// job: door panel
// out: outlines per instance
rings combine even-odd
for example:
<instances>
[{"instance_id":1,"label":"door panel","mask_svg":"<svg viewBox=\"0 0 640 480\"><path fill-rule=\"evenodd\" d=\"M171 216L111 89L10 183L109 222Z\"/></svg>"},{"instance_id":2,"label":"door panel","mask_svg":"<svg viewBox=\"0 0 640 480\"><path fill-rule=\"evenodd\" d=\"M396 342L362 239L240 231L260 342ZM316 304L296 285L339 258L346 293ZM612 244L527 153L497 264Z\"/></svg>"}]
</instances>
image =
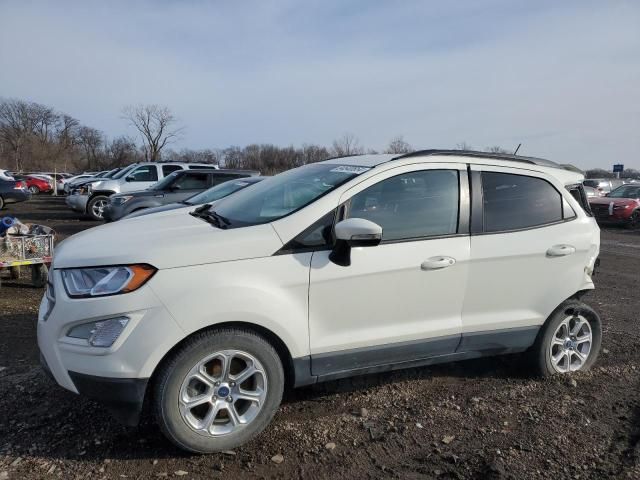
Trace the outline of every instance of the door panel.
<instances>
[{"instance_id":1,"label":"door panel","mask_svg":"<svg viewBox=\"0 0 640 480\"><path fill-rule=\"evenodd\" d=\"M470 248L469 236L385 244L374 247L353 248L351 252L351 264L348 268L335 265L328 258L330 251L315 252L312 259L310 278L310 322L311 354L364 347L379 346L407 341L460 335L461 313ZM421 265L426 259L444 255L455 258L455 264L438 270L422 270ZM437 351L432 354L448 353Z\"/></svg>"},{"instance_id":2,"label":"door panel","mask_svg":"<svg viewBox=\"0 0 640 480\"><path fill-rule=\"evenodd\" d=\"M351 263L348 267L338 266L329 260L330 251L316 251L311 260L309 303L310 346L313 374L323 374L429 357L454 352L460 338L462 309L471 242L467 233L459 234L459 222L467 226L468 218L456 223L458 196L451 194L451 185L468 200L467 186L461 189L458 178L466 180L466 176L455 172L466 172L466 166L458 164L417 164L390 169L355 186L344 194L341 200L348 217L364 218L377 223L383 228L382 243L375 247L357 247L351 249Z\"/></svg>"},{"instance_id":3,"label":"door panel","mask_svg":"<svg viewBox=\"0 0 640 480\"><path fill-rule=\"evenodd\" d=\"M552 224L514 231L482 234L471 236L471 261L469 265L469 276L462 317L463 333L541 325L557 306L580 289L591 248L591 226L587 219L574 216L572 220L560 221ZM549 215L552 210L543 200L531 202L530 208L541 208L531 216L533 222L543 214ZM523 175L523 170L494 167L478 167L472 170L500 172ZM554 185L556 191L566 194L561 185ZM542 178L541 174L530 172L525 175ZM512 212L504 216L508 222ZM526 208L522 207L522 215L526 215ZM517 210L521 206L511 207Z\"/></svg>"}]
</instances>

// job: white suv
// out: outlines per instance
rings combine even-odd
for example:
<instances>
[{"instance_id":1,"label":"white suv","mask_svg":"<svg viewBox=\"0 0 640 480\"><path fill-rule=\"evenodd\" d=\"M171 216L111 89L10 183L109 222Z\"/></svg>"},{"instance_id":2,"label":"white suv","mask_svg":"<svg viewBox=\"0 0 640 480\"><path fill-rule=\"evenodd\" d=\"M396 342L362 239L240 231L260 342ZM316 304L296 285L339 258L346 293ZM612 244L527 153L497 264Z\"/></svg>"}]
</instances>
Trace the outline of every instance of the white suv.
<instances>
[{"instance_id":1,"label":"white suv","mask_svg":"<svg viewBox=\"0 0 640 480\"><path fill-rule=\"evenodd\" d=\"M368 155L333 159L290 170L230 196L215 205L140 217L94 228L64 241L57 249L39 314L38 341L44 365L62 387L104 402L124 422L135 425L147 396L163 433L178 446L194 452L212 452L239 446L264 429L278 408L284 388L367 373L528 350L536 372L544 375L583 370L594 364L602 340L599 316L578 298L593 287L592 277L599 252L599 228L587 209L580 176L545 160L470 152L429 150L406 155Z\"/></svg>"}]
</instances>

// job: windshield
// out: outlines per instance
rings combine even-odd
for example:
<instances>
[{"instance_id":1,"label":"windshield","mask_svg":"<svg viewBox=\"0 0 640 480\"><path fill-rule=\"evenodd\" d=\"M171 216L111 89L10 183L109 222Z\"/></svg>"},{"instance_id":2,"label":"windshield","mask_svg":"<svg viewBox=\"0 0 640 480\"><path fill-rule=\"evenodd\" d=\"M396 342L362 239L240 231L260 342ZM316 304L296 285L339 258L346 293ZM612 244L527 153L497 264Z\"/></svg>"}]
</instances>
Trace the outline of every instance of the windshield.
<instances>
[{"instance_id":1,"label":"windshield","mask_svg":"<svg viewBox=\"0 0 640 480\"><path fill-rule=\"evenodd\" d=\"M185 203L192 205L197 205L214 202L248 186L257 183L256 181L249 181L234 179L236 180L230 180L195 195L186 200Z\"/></svg>"},{"instance_id":2,"label":"windshield","mask_svg":"<svg viewBox=\"0 0 640 480\"><path fill-rule=\"evenodd\" d=\"M640 198L640 185L626 185L617 188L608 194L607 197L620 198Z\"/></svg>"},{"instance_id":3,"label":"windshield","mask_svg":"<svg viewBox=\"0 0 640 480\"><path fill-rule=\"evenodd\" d=\"M114 176L119 170L118 167L107 172L103 175L100 176L103 178L110 178Z\"/></svg>"},{"instance_id":4,"label":"windshield","mask_svg":"<svg viewBox=\"0 0 640 480\"><path fill-rule=\"evenodd\" d=\"M117 179L121 178L130 172L137 164L133 164L124 168L118 172L111 178L116 179Z\"/></svg>"},{"instance_id":5,"label":"windshield","mask_svg":"<svg viewBox=\"0 0 640 480\"><path fill-rule=\"evenodd\" d=\"M368 167L348 166L341 166L337 164L319 163L296 168L267 179L251 188L243 190L221 201L215 208L215 213L224 218L230 228L266 223L276 220L292 213L304 207L358 175L367 171Z\"/></svg>"}]
</instances>

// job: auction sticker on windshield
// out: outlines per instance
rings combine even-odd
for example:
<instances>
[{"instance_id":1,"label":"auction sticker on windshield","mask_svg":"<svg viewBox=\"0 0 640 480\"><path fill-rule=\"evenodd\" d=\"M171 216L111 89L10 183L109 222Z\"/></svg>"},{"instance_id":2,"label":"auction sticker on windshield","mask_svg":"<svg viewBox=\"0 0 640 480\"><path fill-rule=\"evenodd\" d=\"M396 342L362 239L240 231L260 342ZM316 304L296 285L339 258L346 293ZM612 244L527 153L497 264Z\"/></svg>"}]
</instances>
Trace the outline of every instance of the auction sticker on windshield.
<instances>
[{"instance_id":1,"label":"auction sticker on windshield","mask_svg":"<svg viewBox=\"0 0 640 480\"><path fill-rule=\"evenodd\" d=\"M370 167L350 166L340 166L330 170L330 172L339 173L343 173L341 172L347 173L360 174L370 170Z\"/></svg>"}]
</instances>

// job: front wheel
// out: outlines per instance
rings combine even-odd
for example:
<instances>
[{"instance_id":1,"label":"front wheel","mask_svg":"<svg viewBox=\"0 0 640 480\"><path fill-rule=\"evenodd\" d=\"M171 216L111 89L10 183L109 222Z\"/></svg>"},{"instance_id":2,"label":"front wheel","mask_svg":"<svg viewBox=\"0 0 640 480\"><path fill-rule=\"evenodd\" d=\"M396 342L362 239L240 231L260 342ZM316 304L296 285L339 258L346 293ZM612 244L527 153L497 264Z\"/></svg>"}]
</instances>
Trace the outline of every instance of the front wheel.
<instances>
[{"instance_id":1,"label":"front wheel","mask_svg":"<svg viewBox=\"0 0 640 480\"><path fill-rule=\"evenodd\" d=\"M38 187L34 185L33 185L28 188L31 194L35 195L39 193L40 191Z\"/></svg>"},{"instance_id":2,"label":"front wheel","mask_svg":"<svg viewBox=\"0 0 640 480\"><path fill-rule=\"evenodd\" d=\"M636 209L631 215L626 225L627 229L633 229L640 228L640 209Z\"/></svg>"},{"instance_id":3,"label":"front wheel","mask_svg":"<svg viewBox=\"0 0 640 480\"><path fill-rule=\"evenodd\" d=\"M277 352L269 342L251 330L226 328L200 333L191 338L161 367L155 384L154 407L156 420L164 434L181 449L197 453L208 453L232 449L245 443L257 435L269 424L281 401L285 381L283 368Z\"/></svg>"},{"instance_id":4,"label":"front wheel","mask_svg":"<svg viewBox=\"0 0 640 480\"><path fill-rule=\"evenodd\" d=\"M107 196L97 195L91 199L88 203L87 208L87 212L90 217L94 220L103 220L103 216L104 210L107 205L109 200Z\"/></svg>"},{"instance_id":5,"label":"front wheel","mask_svg":"<svg viewBox=\"0 0 640 480\"><path fill-rule=\"evenodd\" d=\"M602 335L601 321L597 313L586 304L576 300L569 300L560 305L551 315L541 330L535 343L530 352L534 366L538 374L545 376L561 373L561 374L586 370L592 366L596 360L600 350Z\"/></svg>"}]
</instances>

